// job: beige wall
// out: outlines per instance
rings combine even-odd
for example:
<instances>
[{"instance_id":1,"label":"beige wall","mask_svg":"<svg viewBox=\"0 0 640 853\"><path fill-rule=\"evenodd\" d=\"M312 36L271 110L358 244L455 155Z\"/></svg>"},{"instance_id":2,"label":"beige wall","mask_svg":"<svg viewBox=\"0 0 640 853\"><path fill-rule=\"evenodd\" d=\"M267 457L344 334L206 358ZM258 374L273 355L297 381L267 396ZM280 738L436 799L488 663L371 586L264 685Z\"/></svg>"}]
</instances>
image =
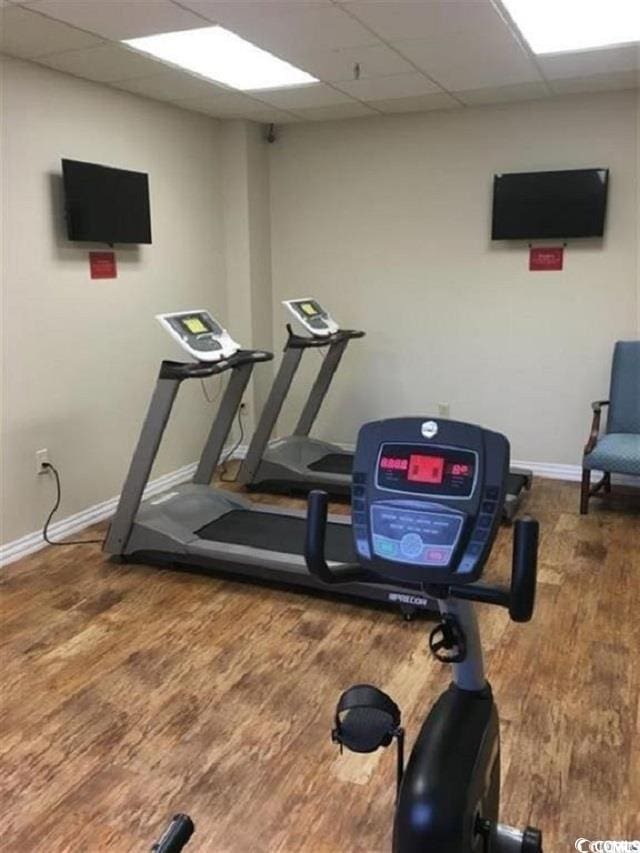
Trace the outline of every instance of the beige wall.
<instances>
[{"instance_id":1,"label":"beige wall","mask_svg":"<svg viewBox=\"0 0 640 853\"><path fill-rule=\"evenodd\" d=\"M39 529L54 496L51 479L35 475L35 450L46 446L64 481L60 519L118 494L161 358L181 355L151 318L156 313L178 307L210 307L242 343L281 350L285 318L279 300L296 295L318 295L344 324L364 327L369 336L351 347L317 427L320 434L350 443L361 421L390 414L432 411L438 402L449 402L452 417L485 422L510 434L515 458L546 462L577 463L591 399L605 394L612 341L640 334L639 216L640 112L637 93L620 93L456 112L286 126L273 146L265 145L262 129L247 122L219 122L14 60L4 61L2 88L3 498L2 542ZM525 245L492 245L488 239L491 175L500 170L570 167L607 164L612 170L608 231L604 243L571 243L563 274L529 274ZM119 277L113 281L90 281L86 247L67 243L63 230L59 158L67 156L150 172L154 245L118 249ZM212 412L195 384L184 387L153 475L172 471L197 459ZM249 398L248 427L269 389L270 368L263 365ZM300 403L318 356L311 352L295 387L293 404ZM281 433L293 426L293 412L283 420Z\"/></svg>"},{"instance_id":2,"label":"beige wall","mask_svg":"<svg viewBox=\"0 0 640 853\"><path fill-rule=\"evenodd\" d=\"M638 100L635 92L625 92L448 112L287 126L271 150L272 243L275 341L282 340L284 323L278 300L294 295L317 295L344 325L365 328L369 336L352 345L318 424L318 434L350 443L361 421L386 415L434 412L437 402L449 402L453 418L478 422L504 431L511 438L513 458L552 463L577 464L589 418L589 401L606 394L612 344L616 339L638 337ZM527 244L493 244L489 241L492 174L505 171L583 167L610 166L611 178L607 234L603 243L576 240L568 245L563 273L528 273ZM292 417L282 423L282 431L292 428Z\"/></svg>"},{"instance_id":3,"label":"beige wall","mask_svg":"<svg viewBox=\"0 0 640 853\"><path fill-rule=\"evenodd\" d=\"M247 157L249 180L249 228L251 251L252 331L251 339L256 347L274 351L273 324L273 307L271 245L270 174L269 145L265 140L265 126L248 123ZM261 411L270 389L273 378L273 363L268 363L255 372L254 413Z\"/></svg>"},{"instance_id":4,"label":"beige wall","mask_svg":"<svg viewBox=\"0 0 640 853\"><path fill-rule=\"evenodd\" d=\"M234 337L244 345L272 349L272 301L271 282L269 161L263 127L249 121L233 120L223 123L221 131L225 250L227 277L228 323ZM256 369L251 382L251 390L245 396L247 407L244 420L247 438L254 425L256 412L260 412L272 379L272 365L268 363Z\"/></svg>"},{"instance_id":5,"label":"beige wall","mask_svg":"<svg viewBox=\"0 0 640 853\"><path fill-rule=\"evenodd\" d=\"M227 320L220 164L220 125L214 120L9 59L3 69L2 149L3 245L3 541L12 540L41 526L54 495L51 479L35 475L35 450L46 447L62 475L64 495L60 518L118 494L162 357L179 357L179 350L152 319L156 313L177 308L208 307ZM150 172L153 245L117 250L119 277L111 281L90 281L86 246L68 244L63 235L60 177L60 157L81 159ZM197 459L211 413L196 383L184 388L153 474L169 472Z\"/></svg>"}]
</instances>

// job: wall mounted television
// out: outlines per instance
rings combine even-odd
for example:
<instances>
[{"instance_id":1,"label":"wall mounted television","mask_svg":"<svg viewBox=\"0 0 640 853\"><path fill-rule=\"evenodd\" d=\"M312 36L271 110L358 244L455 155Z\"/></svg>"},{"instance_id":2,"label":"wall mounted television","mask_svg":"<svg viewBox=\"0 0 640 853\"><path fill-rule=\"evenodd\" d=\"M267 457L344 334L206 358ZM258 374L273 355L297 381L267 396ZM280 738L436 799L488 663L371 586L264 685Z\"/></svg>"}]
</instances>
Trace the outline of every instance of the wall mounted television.
<instances>
[{"instance_id":1,"label":"wall mounted television","mask_svg":"<svg viewBox=\"0 0 640 853\"><path fill-rule=\"evenodd\" d=\"M527 239L560 239L603 236L606 212L609 170L605 168L502 174L494 176L492 231L492 240Z\"/></svg>"},{"instance_id":2,"label":"wall mounted television","mask_svg":"<svg viewBox=\"0 0 640 853\"><path fill-rule=\"evenodd\" d=\"M114 168L85 162L63 159L62 167L68 240L113 244L120 243L151 244L151 232L148 175L144 173Z\"/></svg>"}]
</instances>

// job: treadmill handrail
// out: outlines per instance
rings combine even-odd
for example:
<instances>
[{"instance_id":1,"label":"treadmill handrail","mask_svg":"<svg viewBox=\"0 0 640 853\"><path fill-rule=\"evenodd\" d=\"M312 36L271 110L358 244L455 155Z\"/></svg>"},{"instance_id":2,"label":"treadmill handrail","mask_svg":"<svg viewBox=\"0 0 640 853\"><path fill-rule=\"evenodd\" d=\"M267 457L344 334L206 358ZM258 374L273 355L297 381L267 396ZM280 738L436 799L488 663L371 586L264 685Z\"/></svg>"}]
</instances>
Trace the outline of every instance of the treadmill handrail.
<instances>
[{"instance_id":1,"label":"treadmill handrail","mask_svg":"<svg viewBox=\"0 0 640 853\"><path fill-rule=\"evenodd\" d=\"M299 335L294 332L290 324L286 325L288 336L284 349L290 349L321 348L347 340L355 339L364 337L366 333L360 330L342 329L335 333L324 337L307 337Z\"/></svg>"},{"instance_id":2,"label":"treadmill handrail","mask_svg":"<svg viewBox=\"0 0 640 853\"><path fill-rule=\"evenodd\" d=\"M273 359L273 354L269 352L260 350L240 350L231 356L217 362L180 362L169 360L162 360L159 375L159 379L173 379L181 381L192 378L204 378L222 373L232 368L245 364L269 361Z\"/></svg>"}]
</instances>

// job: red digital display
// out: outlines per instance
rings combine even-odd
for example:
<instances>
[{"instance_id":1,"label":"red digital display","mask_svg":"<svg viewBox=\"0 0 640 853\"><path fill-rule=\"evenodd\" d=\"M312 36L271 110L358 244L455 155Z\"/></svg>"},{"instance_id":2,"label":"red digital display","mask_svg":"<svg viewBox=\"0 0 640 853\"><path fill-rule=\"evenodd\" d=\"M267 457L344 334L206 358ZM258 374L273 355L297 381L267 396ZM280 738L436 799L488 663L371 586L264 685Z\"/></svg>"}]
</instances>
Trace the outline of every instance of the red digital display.
<instances>
[{"instance_id":1,"label":"red digital display","mask_svg":"<svg viewBox=\"0 0 640 853\"><path fill-rule=\"evenodd\" d=\"M378 462L376 484L380 488L404 493L461 498L468 498L474 491L475 455L471 450L420 443L398 442L383 444Z\"/></svg>"},{"instance_id":2,"label":"red digital display","mask_svg":"<svg viewBox=\"0 0 640 853\"><path fill-rule=\"evenodd\" d=\"M450 474L453 476L470 476L472 472L471 465L462 463L452 463L450 466Z\"/></svg>"},{"instance_id":3,"label":"red digital display","mask_svg":"<svg viewBox=\"0 0 640 853\"><path fill-rule=\"evenodd\" d=\"M412 454L409 458L409 462L407 480L414 482L434 484L441 484L443 480L445 461L444 457L431 456L416 454Z\"/></svg>"},{"instance_id":4,"label":"red digital display","mask_svg":"<svg viewBox=\"0 0 640 853\"><path fill-rule=\"evenodd\" d=\"M409 464L409 460L406 458L382 456L380 460L380 467L385 470L390 470L407 471Z\"/></svg>"}]
</instances>

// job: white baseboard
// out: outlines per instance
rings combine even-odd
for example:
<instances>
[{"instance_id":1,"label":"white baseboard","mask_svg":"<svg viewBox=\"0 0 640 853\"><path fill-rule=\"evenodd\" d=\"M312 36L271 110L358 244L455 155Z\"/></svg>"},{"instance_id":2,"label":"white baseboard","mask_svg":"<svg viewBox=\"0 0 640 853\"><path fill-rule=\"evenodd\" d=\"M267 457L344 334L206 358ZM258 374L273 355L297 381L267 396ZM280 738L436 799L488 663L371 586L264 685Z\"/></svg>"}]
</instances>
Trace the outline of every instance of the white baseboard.
<instances>
[{"instance_id":1,"label":"white baseboard","mask_svg":"<svg viewBox=\"0 0 640 853\"><path fill-rule=\"evenodd\" d=\"M52 538L57 540L79 532L87 527L110 517L117 507L119 495L93 506L52 524L49 531ZM512 466L531 470L535 476L574 482L581 481L582 468L578 465L512 460ZM0 567L37 551L46 546L42 536L42 529L0 546ZM191 479L198 463L191 463L149 482L144 493L145 498L161 493ZM639 478L622 475L613 475L613 482L624 485L639 486ZM234 451L231 458L243 459L249 446L243 444ZM342 444L343 450L353 452L354 445Z\"/></svg>"},{"instance_id":2,"label":"white baseboard","mask_svg":"<svg viewBox=\"0 0 640 853\"><path fill-rule=\"evenodd\" d=\"M49 529L49 534L52 539L59 540L74 534L94 524L109 518L114 512L118 504L119 496L115 496L52 524ZM43 538L42 530L40 529L0 547L0 566L6 565L39 550L47 545ZM161 476L149 482L144 493L144 498L158 494L190 479L194 474L196 467L196 463L190 463L177 470Z\"/></svg>"},{"instance_id":3,"label":"white baseboard","mask_svg":"<svg viewBox=\"0 0 640 853\"><path fill-rule=\"evenodd\" d=\"M556 463L545 463L529 461L515 460L511 460L511 466L514 468L522 468L532 471L535 476L568 481L581 481L581 466Z\"/></svg>"},{"instance_id":4,"label":"white baseboard","mask_svg":"<svg viewBox=\"0 0 640 853\"><path fill-rule=\"evenodd\" d=\"M58 521L52 524L49 529L49 534L52 539L57 541L77 533L90 526L111 517L115 511L119 500L118 495ZM0 547L0 568L47 546L42 534L42 528ZM189 481L193 476L198 464L194 462L152 480L148 484L143 495L144 499L169 490L182 483ZM247 445L242 445L233 452L232 458L243 458L247 449Z\"/></svg>"},{"instance_id":5,"label":"white baseboard","mask_svg":"<svg viewBox=\"0 0 640 853\"><path fill-rule=\"evenodd\" d=\"M580 482L582 477L582 467L579 465L512 460L511 465L515 468L522 468L531 470L535 476L574 482ZM617 474L612 474L612 482L615 484L635 486L640 485L640 479L629 475ZM593 471L594 475L598 476L602 473Z\"/></svg>"}]
</instances>

